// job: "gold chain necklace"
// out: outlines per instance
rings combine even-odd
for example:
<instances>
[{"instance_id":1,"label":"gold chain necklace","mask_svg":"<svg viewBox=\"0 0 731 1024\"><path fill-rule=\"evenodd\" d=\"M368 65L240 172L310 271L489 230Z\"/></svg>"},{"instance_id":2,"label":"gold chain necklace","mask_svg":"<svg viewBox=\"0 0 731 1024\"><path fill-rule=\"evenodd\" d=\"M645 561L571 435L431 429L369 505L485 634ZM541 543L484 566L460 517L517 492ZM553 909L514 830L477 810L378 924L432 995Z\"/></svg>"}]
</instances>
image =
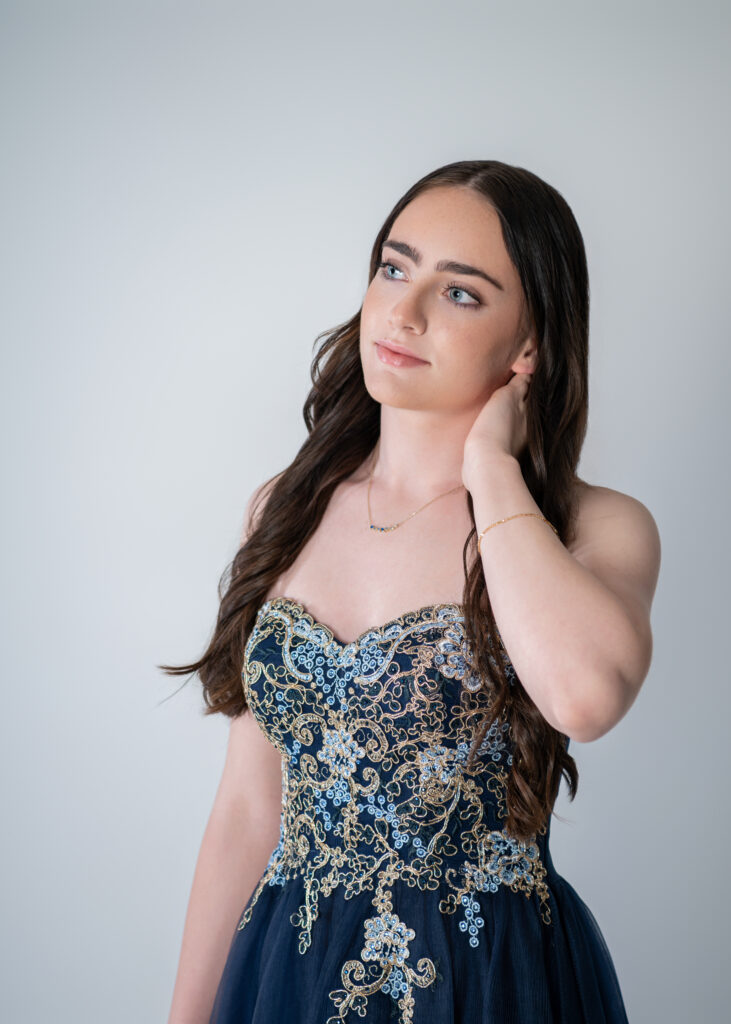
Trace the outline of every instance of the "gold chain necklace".
<instances>
[{"instance_id":1,"label":"gold chain necklace","mask_svg":"<svg viewBox=\"0 0 731 1024\"><path fill-rule=\"evenodd\" d=\"M386 526L378 526L373 523L370 502L370 495L374 469L375 471L376 458L374 458L373 466L370 473L367 494L367 498L370 529L381 532L389 532L396 529L430 504L440 498L448 495L464 487L464 485L460 484L449 490L431 499L419 508L400 521L394 524ZM380 438L376 449L378 450L380 443Z\"/></svg>"}]
</instances>

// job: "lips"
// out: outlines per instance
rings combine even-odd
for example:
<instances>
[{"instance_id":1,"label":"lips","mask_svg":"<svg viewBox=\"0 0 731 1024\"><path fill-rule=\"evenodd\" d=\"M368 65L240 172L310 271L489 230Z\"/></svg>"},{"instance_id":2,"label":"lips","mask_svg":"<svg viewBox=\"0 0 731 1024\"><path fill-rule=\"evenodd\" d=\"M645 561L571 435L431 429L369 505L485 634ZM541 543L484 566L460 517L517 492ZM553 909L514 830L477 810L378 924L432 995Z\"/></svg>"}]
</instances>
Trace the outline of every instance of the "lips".
<instances>
[{"instance_id":1,"label":"lips","mask_svg":"<svg viewBox=\"0 0 731 1024\"><path fill-rule=\"evenodd\" d=\"M377 339L375 343L399 354L405 355L423 362L428 362L405 346L394 342L388 339Z\"/></svg>"}]
</instances>

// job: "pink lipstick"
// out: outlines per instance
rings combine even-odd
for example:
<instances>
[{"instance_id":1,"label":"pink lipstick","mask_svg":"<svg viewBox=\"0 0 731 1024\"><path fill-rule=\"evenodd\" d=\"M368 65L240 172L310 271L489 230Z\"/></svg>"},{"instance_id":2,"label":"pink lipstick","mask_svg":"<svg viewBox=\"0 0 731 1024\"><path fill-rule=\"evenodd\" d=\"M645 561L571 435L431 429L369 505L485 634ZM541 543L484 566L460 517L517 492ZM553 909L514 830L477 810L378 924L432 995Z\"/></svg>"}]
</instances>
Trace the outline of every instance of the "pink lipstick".
<instances>
[{"instance_id":1,"label":"pink lipstick","mask_svg":"<svg viewBox=\"0 0 731 1024\"><path fill-rule=\"evenodd\" d=\"M410 353L404 346L398 346L394 343L383 339L375 342L379 359L386 364L398 367L411 367L428 365L428 361L419 358Z\"/></svg>"}]
</instances>

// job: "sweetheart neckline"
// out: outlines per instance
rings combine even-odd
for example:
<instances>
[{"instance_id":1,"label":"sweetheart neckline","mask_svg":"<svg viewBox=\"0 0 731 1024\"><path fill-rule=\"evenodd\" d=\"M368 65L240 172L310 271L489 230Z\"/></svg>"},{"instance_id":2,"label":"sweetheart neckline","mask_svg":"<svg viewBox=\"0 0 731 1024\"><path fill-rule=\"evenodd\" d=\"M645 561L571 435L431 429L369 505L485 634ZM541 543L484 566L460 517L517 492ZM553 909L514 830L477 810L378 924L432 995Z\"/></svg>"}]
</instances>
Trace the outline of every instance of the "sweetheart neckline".
<instances>
[{"instance_id":1,"label":"sweetheart neckline","mask_svg":"<svg viewBox=\"0 0 731 1024\"><path fill-rule=\"evenodd\" d=\"M359 646L365 637L374 634L382 635L390 626L403 623L406 618L412 616L420 616L423 611L437 611L443 608L458 611L457 619L463 618L464 604L452 602L441 602L425 604L417 608L408 610L380 624L370 626L359 634L355 639L345 642L335 635L331 627L314 616L303 603L294 598L284 595L278 595L264 602L259 609L258 615L276 603L293 606L303 615L310 620L311 625L325 630L331 641L341 650Z\"/></svg>"}]
</instances>

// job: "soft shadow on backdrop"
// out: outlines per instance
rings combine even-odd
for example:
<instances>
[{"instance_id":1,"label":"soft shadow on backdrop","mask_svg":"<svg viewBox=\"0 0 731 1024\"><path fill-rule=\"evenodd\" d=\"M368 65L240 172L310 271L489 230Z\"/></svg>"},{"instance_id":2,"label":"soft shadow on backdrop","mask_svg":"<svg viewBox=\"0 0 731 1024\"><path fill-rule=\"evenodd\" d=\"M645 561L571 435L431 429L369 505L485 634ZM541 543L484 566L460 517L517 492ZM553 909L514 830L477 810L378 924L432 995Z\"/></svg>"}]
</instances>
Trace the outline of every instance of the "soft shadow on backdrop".
<instances>
[{"instance_id":1,"label":"soft shadow on backdrop","mask_svg":"<svg viewBox=\"0 0 731 1024\"><path fill-rule=\"evenodd\" d=\"M223 762L227 721L203 717L197 679L166 700L178 684L153 666L198 657L214 623L217 579L234 552L246 500L254 487L290 461L305 435L301 415L315 334L352 316L363 298L372 238L396 198L424 172L455 159L498 158L533 170L565 194L584 233L591 277L590 422L579 475L638 497L653 512L663 540L663 564L653 610L655 660L629 716L597 743L571 745L581 777L574 804L559 796L551 836L554 863L591 907L610 946L632 1022L719 1020L729 1000L726 878L729 679L725 637L729 600L727 418L729 355L725 295L728 229L729 13L719 4L620 3L592 10L581 4L402 3L390 6L169 4L145 3L4 4L0 20L0 105L3 127L2 387L5 701L2 744L5 786L3 1016L10 1021L160 1022L168 1010L194 863Z\"/></svg>"}]
</instances>

